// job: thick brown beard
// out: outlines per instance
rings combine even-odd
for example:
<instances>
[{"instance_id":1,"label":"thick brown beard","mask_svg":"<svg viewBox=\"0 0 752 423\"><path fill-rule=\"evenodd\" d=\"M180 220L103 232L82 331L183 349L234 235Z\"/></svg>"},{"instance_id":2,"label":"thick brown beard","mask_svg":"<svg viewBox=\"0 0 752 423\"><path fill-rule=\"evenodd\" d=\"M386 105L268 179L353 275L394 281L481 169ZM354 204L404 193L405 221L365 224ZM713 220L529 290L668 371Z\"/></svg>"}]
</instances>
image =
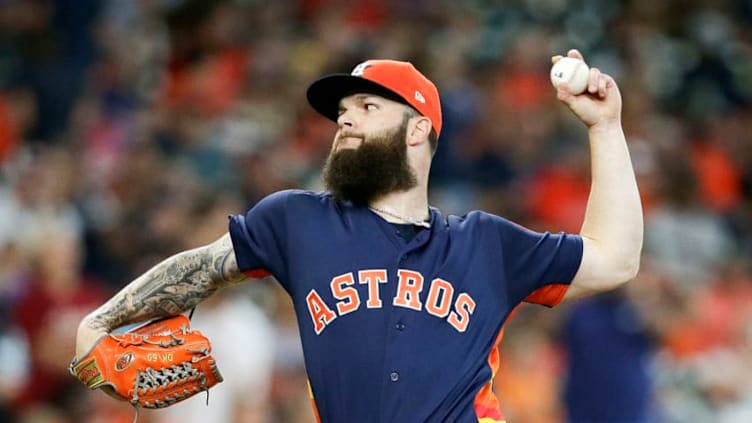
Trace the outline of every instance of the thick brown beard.
<instances>
[{"instance_id":1,"label":"thick brown beard","mask_svg":"<svg viewBox=\"0 0 752 423\"><path fill-rule=\"evenodd\" d=\"M360 146L354 149L344 149L330 153L325 164L322 177L326 188L337 201L348 201L357 205L366 205L384 195L392 192L407 191L417 185L417 179L408 162L406 139L408 119L406 116L400 126L391 131L364 139Z\"/></svg>"}]
</instances>

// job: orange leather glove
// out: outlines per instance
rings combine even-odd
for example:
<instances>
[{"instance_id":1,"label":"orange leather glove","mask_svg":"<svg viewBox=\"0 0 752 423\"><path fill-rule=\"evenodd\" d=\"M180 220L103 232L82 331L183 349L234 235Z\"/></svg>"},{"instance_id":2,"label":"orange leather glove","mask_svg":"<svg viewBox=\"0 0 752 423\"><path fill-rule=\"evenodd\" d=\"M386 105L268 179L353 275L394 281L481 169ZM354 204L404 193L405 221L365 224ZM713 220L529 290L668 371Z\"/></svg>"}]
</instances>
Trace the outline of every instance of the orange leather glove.
<instances>
[{"instance_id":1,"label":"orange leather glove","mask_svg":"<svg viewBox=\"0 0 752 423\"><path fill-rule=\"evenodd\" d=\"M121 334L110 334L100 339L88 354L70 363L70 373L92 389L103 388L111 396L129 402L135 407L160 408L169 406L210 388L223 380L211 354L211 345L209 339L197 330L190 329L190 320L183 314L151 322Z\"/></svg>"}]
</instances>

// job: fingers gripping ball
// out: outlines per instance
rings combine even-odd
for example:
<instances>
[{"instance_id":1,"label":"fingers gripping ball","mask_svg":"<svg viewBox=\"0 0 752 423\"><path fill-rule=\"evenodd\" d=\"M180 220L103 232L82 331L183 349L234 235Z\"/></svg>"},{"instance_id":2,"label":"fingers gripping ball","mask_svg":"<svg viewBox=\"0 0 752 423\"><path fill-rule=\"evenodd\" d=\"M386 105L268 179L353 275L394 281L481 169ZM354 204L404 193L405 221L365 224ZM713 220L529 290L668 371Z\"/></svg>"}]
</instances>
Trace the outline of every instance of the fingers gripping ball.
<instances>
[{"instance_id":1,"label":"fingers gripping ball","mask_svg":"<svg viewBox=\"0 0 752 423\"><path fill-rule=\"evenodd\" d=\"M587 88L589 76L589 67L581 60L571 57L563 57L552 66L550 74L551 81L554 87L558 88L559 84L563 83L567 83L571 93L576 95L584 92Z\"/></svg>"},{"instance_id":2,"label":"fingers gripping ball","mask_svg":"<svg viewBox=\"0 0 752 423\"><path fill-rule=\"evenodd\" d=\"M86 356L71 363L70 372L91 389L104 388L112 396L127 401L136 407L153 408L163 408L184 400L200 392L205 391L223 380L211 353L210 340L200 332L190 328L190 321L183 314L152 322L123 334L111 334L101 339Z\"/></svg>"}]
</instances>

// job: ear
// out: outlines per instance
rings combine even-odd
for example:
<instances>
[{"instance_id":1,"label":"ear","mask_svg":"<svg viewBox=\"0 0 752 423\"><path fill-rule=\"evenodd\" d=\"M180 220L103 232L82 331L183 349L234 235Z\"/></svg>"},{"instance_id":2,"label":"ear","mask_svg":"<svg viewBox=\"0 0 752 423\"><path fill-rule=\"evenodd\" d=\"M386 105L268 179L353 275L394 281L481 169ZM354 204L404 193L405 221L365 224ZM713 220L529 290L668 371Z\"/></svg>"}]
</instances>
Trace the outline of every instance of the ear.
<instances>
[{"instance_id":1,"label":"ear","mask_svg":"<svg viewBox=\"0 0 752 423\"><path fill-rule=\"evenodd\" d=\"M427 141L429 137L432 125L430 119L424 116L416 116L410 120L412 120L408 128L407 139L408 146L415 146Z\"/></svg>"}]
</instances>

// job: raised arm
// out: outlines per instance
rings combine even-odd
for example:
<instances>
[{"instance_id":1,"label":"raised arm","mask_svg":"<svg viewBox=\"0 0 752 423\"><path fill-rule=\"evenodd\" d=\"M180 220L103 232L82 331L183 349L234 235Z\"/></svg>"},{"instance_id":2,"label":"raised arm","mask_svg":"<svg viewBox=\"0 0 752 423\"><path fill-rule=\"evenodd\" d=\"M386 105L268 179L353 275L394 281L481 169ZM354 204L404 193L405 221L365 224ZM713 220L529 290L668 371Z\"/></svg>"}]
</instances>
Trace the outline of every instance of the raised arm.
<instances>
[{"instance_id":1,"label":"raised arm","mask_svg":"<svg viewBox=\"0 0 752 423\"><path fill-rule=\"evenodd\" d=\"M621 96L616 83L610 76L602 73L597 68L591 68L588 91L580 95L572 95L567 88L559 88L557 95L588 128L591 157L591 189L584 220L580 233L583 239L583 258L579 269L568 290L565 298L573 298L613 289L634 278L639 268L643 237L643 217L641 203L635 176L621 122ZM583 59L580 53L571 49L567 56Z\"/></svg>"},{"instance_id":2,"label":"raised arm","mask_svg":"<svg viewBox=\"0 0 752 423\"><path fill-rule=\"evenodd\" d=\"M97 340L118 327L155 318L178 314L189 310L211 295L220 288L243 281L245 277L238 268L231 240L228 233L213 243L177 254L166 259L143 274L129 284L105 303L84 318L79 325L76 341L76 357L82 356L95 344Z\"/></svg>"}]
</instances>

